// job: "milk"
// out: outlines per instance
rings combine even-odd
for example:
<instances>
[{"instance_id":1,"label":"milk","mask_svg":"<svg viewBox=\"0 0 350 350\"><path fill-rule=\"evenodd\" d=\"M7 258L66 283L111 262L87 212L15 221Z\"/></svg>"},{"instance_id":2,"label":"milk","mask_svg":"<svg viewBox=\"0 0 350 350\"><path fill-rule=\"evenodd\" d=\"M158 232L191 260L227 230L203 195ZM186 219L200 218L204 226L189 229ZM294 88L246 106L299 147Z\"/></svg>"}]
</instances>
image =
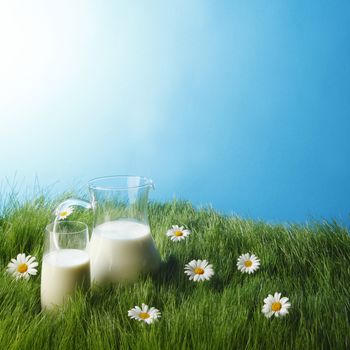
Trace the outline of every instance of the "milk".
<instances>
[{"instance_id":1,"label":"milk","mask_svg":"<svg viewBox=\"0 0 350 350\"><path fill-rule=\"evenodd\" d=\"M141 273L151 272L157 270L160 262L160 258L150 233L150 226L133 220L120 219L120 220L106 222L95 227L93 231L89 245L89 250L91 262L91 281L100 284L111 282L132 282L136 280Z\"/></svg>"},{"instance_id":2,"label":"milk","mask_svg":"<svg viewBox=\"0 0 350 350\"><path fill-rule=\"evenodd\" d=\"M41 304L43 309L48 309L62 305L65 299L73 294L77 287L80 286L84 289L88 289L90 286L90 261L88 253L86 251L74 249L62 249L46 254L43 259L41 283Z\"/></svg>"}]
</instances>

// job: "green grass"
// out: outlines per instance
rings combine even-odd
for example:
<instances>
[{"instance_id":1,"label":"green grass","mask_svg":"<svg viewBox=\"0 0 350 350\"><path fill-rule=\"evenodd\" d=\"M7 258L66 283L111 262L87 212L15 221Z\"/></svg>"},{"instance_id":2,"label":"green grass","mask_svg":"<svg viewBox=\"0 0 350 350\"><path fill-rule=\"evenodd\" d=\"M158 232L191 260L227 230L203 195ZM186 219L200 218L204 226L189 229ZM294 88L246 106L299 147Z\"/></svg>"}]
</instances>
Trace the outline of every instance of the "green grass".
<instances>
[{"instance_id":1,"label":"green grass","mask_svg":"<svg viewBox=\"0 0 350 350\"><path fill-rule=\"evenodd\" d=\"M163 204L154 203L150 205L150 219L153 235L163 260L163 266L157 276L145 278L131 286L108 286L91 290L87 296L79 294L58 313L42 313L40 307L40 274L28 281L15 281L5 273L0 273L0 349L233 349L350 349L350 237L348 231L334 223L317 223L291 226L275 225L222 216L211 210L195 210L188 202L175 202ZM20 206L14 202L4 205L4 213L0 220L0 270L5 271L8 261L20 252L36 256L41 263L44 228L51 218L51 211L56 204L41 198ZM289 315L280 319L266 319L261 312L264 297L277 291L290 298L292 305ZM208 259L214 266L216 274L210 281L200 284L189 281L182 269L191 259ZM127 318L127 310L143 302L161 309L162 316L159 322L149 326ZM244 275L236 270L236 258L244 252L252 252L259 256L262 262L261 269L253 275ZM173 244L164 233L173 223L187 226L193 231L188 240ZM74 217L91 223L90 214L75 212Z\"/></svg>"}]
</instances>

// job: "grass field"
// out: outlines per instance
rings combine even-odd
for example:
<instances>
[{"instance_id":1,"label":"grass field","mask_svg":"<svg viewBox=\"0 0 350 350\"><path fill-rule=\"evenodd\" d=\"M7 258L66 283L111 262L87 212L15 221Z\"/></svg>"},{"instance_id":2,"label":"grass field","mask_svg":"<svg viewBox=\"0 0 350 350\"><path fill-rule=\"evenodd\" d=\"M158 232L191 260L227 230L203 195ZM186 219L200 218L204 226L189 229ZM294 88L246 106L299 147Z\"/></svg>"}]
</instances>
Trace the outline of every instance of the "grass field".
<instances>
[{"instance_id":1,"label":"grass field","mask_svg":"<svg viewBox=\"0 0 350 350\"><path fill-rule=\"evenodd\" d=\"M150 219L153 235L163 260L163 266L155 277L146 277L134 285L126 287L118 286L95 288L86 296L80 294L59 313L42 313L40 307L40 273L28 281L15 281L5 273L0 274L0 349L212 349L350 349L350 237L348 231L334 223L315 223L303 226L290 226L274 225L222 216L211 210L194 210L190 203L174 202L163 204L154 203L150 205ZM9 261L20 252L35 255L41 263L44 228L51 219L51 212L55 203L42 198L20 205L15 202L5 205L0 223L0 268L3 273ZM266 319L261 312L264 297L277 291L288 297L293 304L287 317ZM193 259L207 259L214 265L215 275L211 280L201 284L190 281L183 271L184 265ZM162 316L156 324L148 325L128 318L127 310L144 302L161 310ZM241 274L236 268L236 260L239 254L253 251L261 260L261 268L253 275ZM164 233L172 224L181 224L191 229L192 233L186 241L173 243ZM75 212L73 218L91 222L90 214Z\"/></svg>"}]
</instances>

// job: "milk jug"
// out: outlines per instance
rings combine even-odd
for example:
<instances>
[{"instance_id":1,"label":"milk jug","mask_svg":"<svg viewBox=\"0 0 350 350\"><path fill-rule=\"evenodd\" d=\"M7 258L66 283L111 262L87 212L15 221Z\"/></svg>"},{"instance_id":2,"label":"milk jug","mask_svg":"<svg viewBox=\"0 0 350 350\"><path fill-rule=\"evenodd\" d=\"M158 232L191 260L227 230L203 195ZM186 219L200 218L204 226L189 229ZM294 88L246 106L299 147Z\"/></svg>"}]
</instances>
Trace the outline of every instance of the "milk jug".
<instances>
[{"instance_id":1,"label":"milk jug","mask_svg":"<svg viewBox=\"0 0 350 350\"><path fill-rule=\"evenodd\" d=\"M92 179L88 184L91 201L87 202L79 199L69 199L60 204L56 210L63 211L70 207L80 206L93 210L93 228L88 248L90 258L92 283L103 284L112 282L125 283L136 281L141 274L155 272L160 266L160 257L152 237L148 220L148 200L149 190L154 188L152 180L138 176L109 176Z\"/></svg>"}]
</instances>

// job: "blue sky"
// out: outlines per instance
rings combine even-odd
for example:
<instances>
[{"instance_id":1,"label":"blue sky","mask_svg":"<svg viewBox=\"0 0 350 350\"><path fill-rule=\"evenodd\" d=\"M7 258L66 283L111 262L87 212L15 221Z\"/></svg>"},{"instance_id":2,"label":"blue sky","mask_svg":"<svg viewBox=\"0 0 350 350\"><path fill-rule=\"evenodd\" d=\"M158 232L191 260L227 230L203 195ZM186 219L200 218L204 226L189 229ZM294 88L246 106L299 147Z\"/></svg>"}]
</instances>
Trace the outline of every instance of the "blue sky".
<instances>
[{"instance_id":1,"label":"blue sky","mask_svg":"<svg viewBox=\"0 0 350 350\"><path fill-rule=\"evenodd\" d=\"M149 176L154 179L157 189L152 199L167 200L174 197L191 200L196 205L212 204L219 211L272 221L304 221L313 216L349 220L350 206L350 167L349 163L350 95L350 3L346 1L267 1L224 1L220 2L200 1L147 2L125 1L66 1L56 2L15 0L0 3L0 181L5 192L15 175L18 182L31 187L36 175L43 187L52 186L52 191L59 193L70 188L83 188L88 179L103 175L132 173Z\"/></svg>"}]
</instances>

